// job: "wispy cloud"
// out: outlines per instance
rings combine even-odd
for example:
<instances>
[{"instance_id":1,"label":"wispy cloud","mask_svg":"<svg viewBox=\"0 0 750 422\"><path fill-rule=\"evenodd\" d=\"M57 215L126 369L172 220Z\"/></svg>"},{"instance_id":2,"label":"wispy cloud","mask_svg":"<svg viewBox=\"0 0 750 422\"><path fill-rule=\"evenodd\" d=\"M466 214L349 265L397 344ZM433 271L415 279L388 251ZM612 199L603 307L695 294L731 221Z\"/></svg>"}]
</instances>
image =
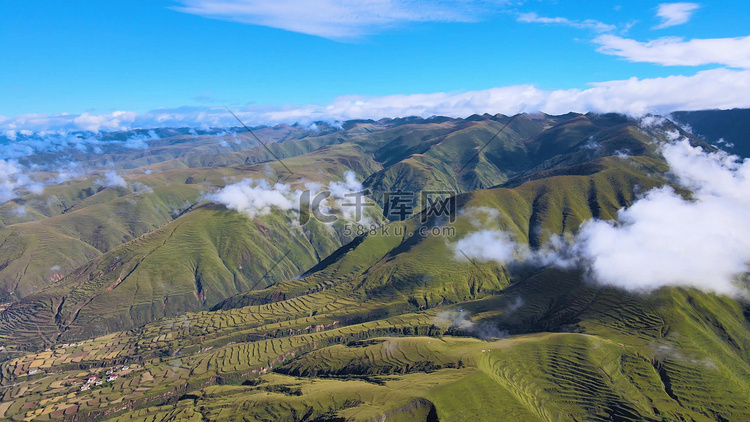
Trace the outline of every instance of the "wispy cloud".
<instances>
[{"instance_id":1,"label":"wispy cloud","mask_svg":"<svg viewBox=\"0 0 750 422\"><path fill-rule=\"evenodd\" d=\"M593 41L601 46L596 50L602 53L621 57L632 62L642 62L653 63L668 66L696 66L710 64L717 64L737 68L750 69L750 37L706 39L694 39L686 41L681 38L673 37L666 37L651 41L643 42L604 33Z\"/></svg>"},{"instance_id":2,"label":"wispy cloud","mask_svg":"<svg viewBox=\"0 0 750 422\"><path fill-rule=\"evenodd\" d=\"M678 3L663 3L658 6L657 15L661 19L661 23L652 29L660 29L683 24L688 22L692 16L693 13L701 6L696 3L680 2Z\"/></svg>"},{"instance_id":3,"label":"wispy cloud","mask_svg":"<svg viewBox=\"0 0 750 422\"><path fill-rule=\"evenodd\" d=\"M465 332L482 339L487 339L502 338L508 335L508 331L503 331L489 321L485 321L476 323L471 320L469 313L463 310L454 310L442 311L437 314L433 320L434 325L444 330L455 330L461 332ZM515 302L510 302L502 314L508 315L514 312L524 304L519 296Z\"/></svg>"},{"instance_id":4,"label":"wispy cloud","mask_svg":"<svg viewBox=\"0 0 750 422\"><path fill-rule=\"evenodd\" d=\"M566 26L582 29L589 29L598 32L608 32L616 30L616 26L604 23L593 19L580 20L573 20L563 17L543 17L533 12L528 13L522 13L518 15L517 22L528 23L550 24Z\"/></svg>"},{"instance_id":5,"label":"wispy cloud","mask_svg":"<svg viewBox=\"0 0 750 422\"><path fill-rule=\"evenodd\" d=\"M401 25L418 22L468 22L475 21L499 6L504 1L476 0L447 0L432 2L426 2L414 0L311 0L307 1L291 0L178 0L181 5L173 8L178 11L210 18L270 27L337 40L352 39L379 32Z\"/></svg>"}]
</instances>

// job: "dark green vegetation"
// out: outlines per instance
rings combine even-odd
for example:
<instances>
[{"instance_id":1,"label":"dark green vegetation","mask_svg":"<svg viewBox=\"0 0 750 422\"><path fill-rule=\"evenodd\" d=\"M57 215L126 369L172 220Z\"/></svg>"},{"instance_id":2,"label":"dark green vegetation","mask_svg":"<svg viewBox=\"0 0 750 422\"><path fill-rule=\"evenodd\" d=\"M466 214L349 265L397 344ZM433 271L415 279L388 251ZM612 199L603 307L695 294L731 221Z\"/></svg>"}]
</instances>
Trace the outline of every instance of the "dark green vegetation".
<instances>
[{"instance_id":1,"label":"dark green vegetation","mask_svg":"<svg viewBox=\"0 0 750 422\"><path fill-rule=\"evenodd\" d=\"M181 156L165 137L161 162L149 161L150 175L135 167L124 177L150 186L154 192L137 194L130 189L91 189L96 178L59 185L2 206L2 274L10 304L0 316L0 342L4 359L0 372L0 417L13 420L36 419L159 421L246 420L270 421L685 420L749 420L750 412L750 307L733 299L681 288L665 288L647 296L593 286L579 272L455 260L450 242L476 230L477 209L495 209L499 216L484 215L483 228L503 228L535 248L553 235L572 234L589 218L610 219L647 189L665 184L668 168L656 150L668 130L681 130L669 122L646 128L622 116L569 114L564 116L522 115L461 172L457 171L509 120L506 116L473 116L465 120L440 118L347 122L341 130L296 134L271 145L295 174L285 173L277 162L246 163L242 156L267 159L258 148L233 152L219 159L206 140ZM289 214L277 212L253 219L202 200L202 193L248 176L300 186L307 181L339 180L347 169L354 170L379 202L388 190L453 189L462 212L454 224L436 218L389 223L363 236L347 235L340 225L330 229L315 221L296 229ZM105 378L111 369L120 377L84 388L88 377ZM14 221L13 207L27 203L26 223ZM53 278L47 272L56 259L68 259ZM53 193L69 212L47 206ZM127 203L139 211L122 212ZM696 137L691 142L710 148Z\"/></svg>"}]
</instances>

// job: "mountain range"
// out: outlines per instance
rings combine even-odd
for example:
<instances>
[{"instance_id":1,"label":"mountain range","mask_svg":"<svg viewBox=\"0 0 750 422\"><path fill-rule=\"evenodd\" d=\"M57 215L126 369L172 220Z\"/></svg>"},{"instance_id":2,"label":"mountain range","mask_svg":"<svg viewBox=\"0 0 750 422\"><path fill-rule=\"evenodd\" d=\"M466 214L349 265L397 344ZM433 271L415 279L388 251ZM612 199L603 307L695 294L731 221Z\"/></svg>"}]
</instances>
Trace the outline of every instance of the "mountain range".
<instances>
[{"instance_id":1,"label":"mountain range","mask_svg":"<svg viewBox=\"0 0 750 422\"><path fill-rule=\"evenodd\" d=\"M674 200L700 201L700 185L683 184L664 147L681 141L692 156L725 157L727 152L749 158L748 110L715 110L636 118L615 114L535 114L383 119L252 128L262 145L239 128L214 130L165 129L102 135L80 148L48 150L14 161L45 188L21 190L0 206L0 399L0 417L10 420L49 420L198 421L202 420L297 421L656 420L750 420L750 306L745 298L683 282L639 290L597 281L595 271L570 256L583 253L577 243L592 221L627 225L623 212L653 198L649 192L674 192ZM367 192L365 220L351 218L339 197L329 203L337 222L300 221L305 205L296 201L302 191ZM456 205L453 215L437 215L424 203L403 219L387 215L390 193L447 192ZM735 281L747 288L747 273ZM133 138L146 145L132 149Z\"/></svg>"}]
</instances>

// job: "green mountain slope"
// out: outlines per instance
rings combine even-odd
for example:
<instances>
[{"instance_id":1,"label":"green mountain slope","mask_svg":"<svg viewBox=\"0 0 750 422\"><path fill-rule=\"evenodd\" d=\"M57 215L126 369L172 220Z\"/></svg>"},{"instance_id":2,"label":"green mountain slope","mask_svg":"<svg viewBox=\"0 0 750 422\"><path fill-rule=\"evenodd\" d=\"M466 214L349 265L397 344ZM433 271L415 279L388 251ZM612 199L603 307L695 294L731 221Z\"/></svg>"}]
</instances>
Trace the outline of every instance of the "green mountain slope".
<instances>
[{"instance_id":1,"label":"green mountain slope","mask_svg":"<svg viewBox=\"0 0 750 422\"><path fill-rule=\"evenodd\" d=\"M183 172L179 171L165 172L158 175L125 175L128 187L99 187L98 176L66 186L54 186L40 195L32 195L21 198L27 214L20 216L15 214L11 204L6 204L0 209L4 211L8 225L0 229L0 236L7 239L2 257L6 264L0 271L0 288L8 299L19 299L37 291L101 254L137 237L165 225L200 201L202 194L216 184L224 184L226 177L241 174L238 170L206 170ZM190 178L201 178L201 184L185 182ZM24 222L16 222L12 220L32 220Z\"/></svg>"},{"instance_id":2,"label":"green mountain slope","mask_svg":"<svg viewBox=\"0 0 750 422\"><path fill-rule=\"evenodd\" d=\"M0 238L9 239L3 246L5 251L0 257L0 298L7 302L13 302L40 290L101 254L165 225L200 202L204 194L243 178L269 178L269 174L276 172L274 177L281 177L286 170L278 164L241 165L247 157L238 157L239 166L181 168L145 174L142 168L122 175L128 187L102 187L102 171L83 180L62 183L46 188L43 194L30 194L0 205ZM298 174L285 176L291 181L306 180L323 182L340 177L343 170L332 164L343 164L363 175L369 174L377 168L354 146L326 146L303 139L275 145L291 146L288 155L304 154L310 149L318 149L300 162L291 162ZM328 161L331 165L318 168L314 163L319 160ZM256 149L242 154L258 153ZM23 215L18 212L19 207L23 207ZM276 154L283 155L280 149Z\"/></svg>"},{"instance_id":3,"label":"green mountain slope","mask_svg":"<svg viewBox=\"0 0 750 422\"><path fill-rule=\"evenodd\" d=\"M460 122L429 123L422 125L407 125L388 131L395 139L374 151L375 160L380 156L389 158L382 162L384 169L370 176L364 183L376 193L376 198L382 201L382 192L394 191L416 192L431 190L449 190L461 193L501 185L549 170L564 168L587 163L598 158L615 155L632 155L657 157L656 144L653 140L664 140L664 130L674 130L698 143L706 144L669 122L658 128L643 127L635 120L616 115L579 114L571 113L563 116L533 115L521 115L514 118L503 116L480 116ZM425 128L431 126L437 129L425 133ZM370 145L381 145L366 137ZM445 133L445 126L451 127L451 132Z\"/></svg>"},{"instance_id":4,"label":"green mountain slope","mask_svg":"<svg viewBox=\"0 0 750 422\"><path fill-rule=\"evenodd\" d=\"M54 284L10 306L0 317L5 323L5 330L23 342L51 341L84 338L139 326L165 316L211 308L228 297L278 280L297 276L352 239L353 234L345 234L341 224L330 227L314 220L303 228L299 227L294 214L259 216L253 219L219 205L203 204L153 231L117 247L82 266ZM338 171L335 167L322 165L314 156L289 160L287 165L301 173L291 176L303 181L316 180L334 180L338 177L326 171ZM363 172L373 164L350 148L336 146L336 151L328 150L319 153L330 157L331 163L348 162L350 168ZM91 224L94 214L88 212L83 216ZM247 176L253 177L258 170L249 169ZM310 179L302 176L305 171L313 175ZM139 220L137 215L125 212L129 216Z\"/></svg>"}]
</instances>

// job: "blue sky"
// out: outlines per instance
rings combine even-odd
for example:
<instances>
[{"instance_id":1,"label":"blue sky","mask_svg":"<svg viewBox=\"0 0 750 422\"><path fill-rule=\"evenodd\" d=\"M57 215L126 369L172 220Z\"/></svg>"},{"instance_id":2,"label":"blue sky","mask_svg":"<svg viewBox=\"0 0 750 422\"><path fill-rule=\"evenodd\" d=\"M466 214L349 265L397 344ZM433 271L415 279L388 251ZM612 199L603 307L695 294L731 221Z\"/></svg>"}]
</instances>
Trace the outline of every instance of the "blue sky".
<instances>
[{"instance_id":1,"label":"blue sky","mask_svg":"<svg viewBox=\"0 0 750 422\"><path fill-rule=\"evenodd\" d=\"M551 113L567 109L602 111L612 102L613 110L633 113L681 108L747 106L750 52L750 3L731 1L664 3L656 1L522 1L451 0L422 2L414 0L303 1L279 0L27 1L0 2L0 40L3 46L3 70L0 74L0 130L75 128L107 129L168 124L194 126L225 123L221 106L227 104L255 123L409 114L466 114L470 112L511 113L514 108L527 106ZM663 88L675 98L656 92L641 99L645 105L632 108L644 86L590 94L591 84L631 79ZM674 92L700 83L699 93L688 96ZM69 119L84 113L83 123L73 125ZM705 39L718 39L712 44L699 44Z\"/></svg>"}]
</instances>

